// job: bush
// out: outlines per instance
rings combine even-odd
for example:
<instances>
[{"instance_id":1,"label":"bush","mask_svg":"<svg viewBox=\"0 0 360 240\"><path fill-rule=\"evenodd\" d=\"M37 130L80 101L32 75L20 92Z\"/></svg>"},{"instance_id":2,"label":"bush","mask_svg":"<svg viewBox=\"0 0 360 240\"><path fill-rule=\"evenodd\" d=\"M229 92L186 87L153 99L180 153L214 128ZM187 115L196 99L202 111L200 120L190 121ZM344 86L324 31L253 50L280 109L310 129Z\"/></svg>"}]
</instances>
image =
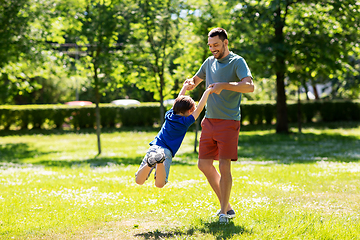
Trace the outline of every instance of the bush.
<instances>
[{"instance_id":1,"label":"bush","mask_svg":"<svg viewBox=\"0 0 360 240\"><path fill-rule=\"evenodd\" d=\"M30 125L34 128L62 128L64 123L68 123L74 128L94 128L96 125L95 105L85 106L49 105L37 105L7 106L0 106L0 124L3 129L9 129L11 125L17 128L27 129ZM134 107L127 107L110 104L100 104L101 124L104 127L114 127L118 125L122 127L152 126L156 123L160 124L160 108L158 103L149 103ZM335 121L360 121L360 101L310 101L301 103L301 115L302 121L310 122L319 114L320 120L328 122ZM241 105L241 121L247 121L251 124L270 124L276 117L276 103L248 102ZM298 107L297 103L288 103L288 118L289 122L297 122L298 114ZM165 111L170 109L171 106L166 106ZM199 118L201 120L204 114L204 110Z\"/></svg>"},{"instance_id":2,"label":"bush","mask_svg":"<svg viewBox=\"0 0 360 240\"><path fill-rule=\"evenodd\" d=\"M264 116L266 124L271 124L273 119L277 118L276 117L276 105L268 103L264 105Z\"/></svg>"},{"instance_id":3,"label":"bush","mask_svg":"<svg viewBox=\"0 0 360 240\"><path fill-rule=\"evenodd\" d=\"M133 107L121 108L120 111L120 121L123 127L124 126L131 127L138 126L153 126L155 122L159 123L160 121L160 108L157 106L144 106L142 107Z\"/></svg>"},{"instance_id":4,"label":"bush","mask_svg":"<svg viewBox=\"0 0 360 240\"><path fill-rule=\"evenodd\" d=\"M319 107L317 103L315 102L302 102L301 107L302 105L301 110L303 116L304 114L305 121L309 123L310 123L314 120L312 120L318 111Z\"/></svg>"}]
</instances>

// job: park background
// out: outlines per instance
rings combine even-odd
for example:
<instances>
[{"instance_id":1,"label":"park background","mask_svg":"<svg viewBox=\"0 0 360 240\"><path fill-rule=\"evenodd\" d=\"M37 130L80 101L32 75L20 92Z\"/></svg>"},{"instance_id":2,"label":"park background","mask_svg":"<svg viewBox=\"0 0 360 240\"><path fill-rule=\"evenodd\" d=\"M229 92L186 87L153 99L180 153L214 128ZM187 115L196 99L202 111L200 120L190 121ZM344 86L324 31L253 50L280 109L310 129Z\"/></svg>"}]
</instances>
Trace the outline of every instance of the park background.
<instances>
[{"instance_id":1,"label":"park background","mask_svg":"<svg viewBox=\"0 0 360 240\"><path fill-rule=\"evenodd\" d=\"M0 61L1 209L1 236L5 238L107 238L111 239L158 238L247 238L355 239L359 237L359 138L360 55L359 1L175 1L139 1L7 0L0 2ZM226 228L219 227L208 217L217 210L216 201L196 167L196 149L199 127L197 122L190 131L174 163L169 185L158 191L151 183L140 188L133 183L133 175L147 147L161 125L165 111L170 107L163 102L175 98L184 80L193 76L210 53L207 44L207 32L215 27L223 27L229 32L229 49L245 58L254 76L255 93L243 94L243 124L239 142L239 163L233 166L235 183L232 198L240 215ZM117 99L136 99L142 104L134 106L120 106L110 103ZM204 89L202 85L188 94L198 101ZM73 106L64 104L73 101L91 101L93 105Z\"/></svg>"}]
</instances>

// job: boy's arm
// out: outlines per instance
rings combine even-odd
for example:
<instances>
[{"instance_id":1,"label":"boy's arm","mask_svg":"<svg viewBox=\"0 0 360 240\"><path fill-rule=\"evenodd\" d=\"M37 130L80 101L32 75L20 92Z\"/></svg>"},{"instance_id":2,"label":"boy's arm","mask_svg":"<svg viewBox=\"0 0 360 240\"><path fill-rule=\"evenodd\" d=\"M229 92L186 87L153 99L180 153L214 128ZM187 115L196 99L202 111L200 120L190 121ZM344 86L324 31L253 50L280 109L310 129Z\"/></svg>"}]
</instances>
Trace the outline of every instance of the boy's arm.
<instances>
[{"instance_id":1,"label":"boy's arm","mask_svg":"<svg viewBox=\"0 0 360 240\"><path fill-rule=\"evenodd\" d=\"M205 106L206 103L208 98L209 94L211 94L213 89L211 88L213 87L210 87L206 89L201 98L199 102L197 107L192 114L195 119L196 120L199 116Z\"/></svg>"},{"instance_id":2,"label":"boy's arm","mask_svg":"<svg viewBox=\"0 0 360 240\"><path fill-rule=\"evenodd\" d=\"M185 95L186 92L188 87L188 84L184 83L182 88L178 95L178 97L181 96Z\"/></svg>"}]
</instances>

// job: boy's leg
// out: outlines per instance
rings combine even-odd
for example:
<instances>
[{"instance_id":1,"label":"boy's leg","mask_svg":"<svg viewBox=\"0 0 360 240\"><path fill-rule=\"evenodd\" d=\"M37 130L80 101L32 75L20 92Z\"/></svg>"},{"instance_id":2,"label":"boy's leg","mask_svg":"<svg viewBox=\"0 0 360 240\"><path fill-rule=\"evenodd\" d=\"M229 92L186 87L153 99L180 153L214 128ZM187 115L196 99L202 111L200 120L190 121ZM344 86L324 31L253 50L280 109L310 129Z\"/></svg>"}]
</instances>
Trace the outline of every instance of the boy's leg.
<instances>
[{"instance_id":1,"label":"boy's leg","mask_svg":"<svg viewBox=\"0 0 360 240\"><path fill-rule=\"evenodd\" d=\"M170 168L172 161L172 154L170 150L166 148L161 149L163 150L165 155L165 159L163 163L157 163L156 165L155 182L155 186L161 188L165 186L165 185L168 181L169 174L170 172Z\"/></svg>"},{"instance_id":2,"label":"boy's leg","mask_svg":"<svg viewBox=\"0 0 360 240\"><path fill-rule=\"evenodd\" d=\"M152 168L147 165L148 164L143 164L139 169L137 173L136 172L136 177L135 179L136 183L140 185L144 184L147 179Z\"/></svg>"},{"instance_id":3,"label":"boy's leg","mask_svg":"<svg viewBox=\"0 0 360 240\"><path fill-rule=\"evenodd\" d=\"M166 174L165 167L163 163L159 163L157 164L156 165L156 171L155 186L159 188L161 188L165 186L166 182Z\"/></svg>"},{"instance_id":4,"label":"boy's leg","mask_svg":"<svg viewBox=\"0 0 360 240\"><path fill-rule=\"evenodd\" d=\"M148 178L151 172L154 168L149 166L148 162L147 161L149 154L151 150L151 147L150 147L143 159L139 168L135 175L135 182L140 185L144 184L144 183Z\"/></svg>"}]
</instances>

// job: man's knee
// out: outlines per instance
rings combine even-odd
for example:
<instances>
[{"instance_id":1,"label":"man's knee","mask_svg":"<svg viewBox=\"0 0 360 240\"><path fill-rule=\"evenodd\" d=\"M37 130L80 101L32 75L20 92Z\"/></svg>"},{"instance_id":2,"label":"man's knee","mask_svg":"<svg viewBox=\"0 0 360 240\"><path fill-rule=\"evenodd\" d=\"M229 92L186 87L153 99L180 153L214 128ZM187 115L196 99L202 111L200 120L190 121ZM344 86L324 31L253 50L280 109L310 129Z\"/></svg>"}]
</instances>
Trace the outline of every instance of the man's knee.
<instances>
[{"instance_id":1,"label":"man's knee","mask_svg":"<svg viewBox=\"0 0 360 240\"><path fill-rule=\"evenodd\" d=\"M209 170L212 165L212 161L211 160L199 159L198 162L198 167L200 171L205 172Z\"/></svg>"},{"instance_id":2,"label":"man's knee","mask_svg":"<svg viewBox=\"0 0 360 240\"><path fill-rule=\"evenodd\" d=\"M219 160L219 170L221 174L226 174L231 173L231 160L229 159L223 159Z\"/></svg>"}]
</instances>

